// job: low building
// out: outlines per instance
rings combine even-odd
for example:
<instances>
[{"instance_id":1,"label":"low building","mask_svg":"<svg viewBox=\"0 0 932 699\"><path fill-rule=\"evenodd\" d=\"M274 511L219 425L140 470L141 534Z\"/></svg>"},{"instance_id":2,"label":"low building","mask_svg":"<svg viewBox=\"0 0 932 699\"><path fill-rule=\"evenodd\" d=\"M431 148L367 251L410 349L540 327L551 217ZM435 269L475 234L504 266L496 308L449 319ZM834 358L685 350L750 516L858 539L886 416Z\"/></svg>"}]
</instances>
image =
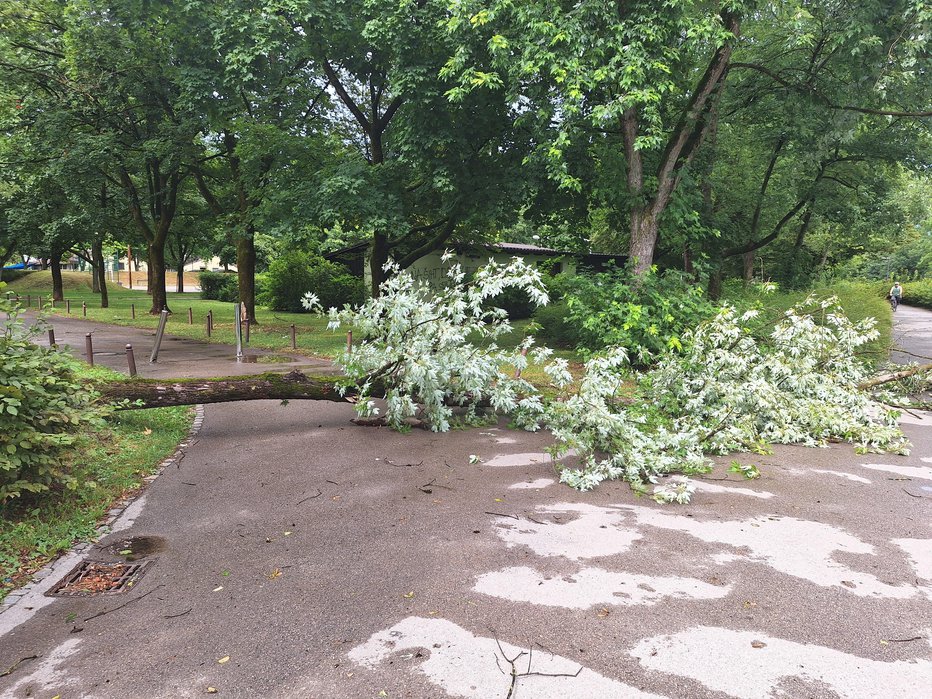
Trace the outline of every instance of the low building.
<instances>
[{"instance_id":1,"label":"low building","mask_svg":"<svg viewBox=\"0 0 932 699\"><path fill-rule=\"evenodd\" d=\"M622 266L627 262L627 257L594 253L582 254L558 250L534 245L505 242L469 245L453 244L446 247L454 254L453 261L460 264L468 276L491 259L500 264L506 264L514 257L522 258L527 264L542 268L552 275L560 273L576 274L578 270L601 271L610 264ZM415 278L433 288L445 285L446 273L450 265L442 262L443 250L435 250L421 257L407 268ZM364 242L325 254L325 259L346 265L353 274L363 278L368 287L371 282L369 259L369 242Z\"/></svg>"}]
</instances>

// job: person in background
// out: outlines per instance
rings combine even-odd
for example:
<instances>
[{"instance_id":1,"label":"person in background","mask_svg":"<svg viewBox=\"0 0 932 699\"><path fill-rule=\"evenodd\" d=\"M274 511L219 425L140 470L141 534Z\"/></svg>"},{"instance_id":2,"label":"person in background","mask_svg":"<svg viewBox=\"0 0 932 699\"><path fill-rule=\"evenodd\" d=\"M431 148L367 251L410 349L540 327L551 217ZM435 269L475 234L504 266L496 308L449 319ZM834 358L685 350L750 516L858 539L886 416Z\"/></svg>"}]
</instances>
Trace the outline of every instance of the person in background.
<instances>
[{"instance_id":1,"label":"person in background","mask_svg":"<svg viewBox=\"0 0 932 699\"><path fill-rule=\"evenodd\" d=\"M895 311L902 299L902 295L903 291L901 286L899 282L895 280L894 284L889 293L889 297Z\"/></svg>"}]
</instances>

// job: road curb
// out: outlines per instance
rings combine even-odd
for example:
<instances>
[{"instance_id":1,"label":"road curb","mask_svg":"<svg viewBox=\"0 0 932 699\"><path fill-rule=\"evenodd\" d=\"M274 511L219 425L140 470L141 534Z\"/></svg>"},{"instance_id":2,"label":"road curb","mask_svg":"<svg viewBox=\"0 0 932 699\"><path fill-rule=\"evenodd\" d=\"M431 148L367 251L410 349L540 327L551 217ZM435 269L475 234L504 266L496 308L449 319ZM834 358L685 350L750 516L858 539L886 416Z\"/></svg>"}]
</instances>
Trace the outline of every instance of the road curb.
<instances>
[{"instance_id":1,"label":"road curb","mask_svg":"<svg viewBox=\"0 0 932 699\"><path fill-rule=\"evenodd\" d=\"M0 617L17 606L21 600L29 598L37 594L42 595L60 576L65 574L90 551L97 541L111 533L117 520L123 516L127 509L146 493L148 486L160 476L168 467L178 464L184 457L187 449L200 431L204 420L204 406L199 404L195 406L195 416L187 435L177 446L171 455L162 460L155 472L143 478L141 487L135 494L115 503L97 529L95 540L79 543L59 555L33 574L31 582L10 592L0 604ZM0 636L5 632L5 625L0 622Z\"/></svg>"}]
</instances>

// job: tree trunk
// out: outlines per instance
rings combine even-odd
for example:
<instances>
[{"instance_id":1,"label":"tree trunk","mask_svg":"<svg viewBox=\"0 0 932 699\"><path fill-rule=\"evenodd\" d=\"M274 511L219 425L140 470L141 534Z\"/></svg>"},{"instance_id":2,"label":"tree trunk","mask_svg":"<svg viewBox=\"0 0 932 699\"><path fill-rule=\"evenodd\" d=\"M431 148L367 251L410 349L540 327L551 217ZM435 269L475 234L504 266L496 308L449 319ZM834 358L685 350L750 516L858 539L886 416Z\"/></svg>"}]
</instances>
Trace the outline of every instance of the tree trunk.
<instances>
[{"instance_id":1,"label":"tree trunk","mask_svg":"<svg viewBox=\"0 0 932 699\"><path fill-rule=\"evenodd\" d=\"M97 387L102 399L108 402L130 401L120 409L150 408L264 399L285 400L303 399L348 402L346 397L340 395L335 386L336 377L310 377L296 370L287 374L268 373L259 375L233 378L172 380L136 379L107 383ZM345 395L350 396L355 392L350 388Z\"/></svg>"},{"instance_id":2,"label":"tree trunk","mask_svg":"<svg viewBox=\"0 0 932 699\"><path fill-rule=\"evenodd\" d=\"M148 248L149 263L148 267L149 289L152 299L152 305L149 313L156 316L164 309L168 310L166 288L166 277L164 243L160 244L150 244Z\"/></svg>"},{"instance_id":3,"label":"tree trunk","mask_svg":"<svg viewBox=\"0 0 932 699\"><path fill-rule=\"evenodd\" d=\"M184 293L184 268L183 264L179 264L177 271L177 280L176 289L178 293Z\"/></svg>"},{"instance_id":4,"label":"tree trunk","mask_svg":"<svg viewBox=\"0 0 932 699\"><path fill-rule=\"evenodd\" d=\"M753 251L743 253L742 261L743 263L743 278L746 283L751 283L754 278L754 272L755 256Z\"/></svg>"},{"instance_id":5,"label":"tree trunk","mask_svg":"<svg viewBox=\"0 0 932 699\"><path fill-rule=\"evenodd\" d=\"M97 237L92 244L93 274L96 288L95 292L100 294L101 298L101 308L109 308L108 290L106 284L105 263L103 253L103 240Z\"/></svg>"},{"instance_id":6,"label":"tree trunk","mask_svg":"<svg viewBox=\"0 0 932 699\"><path fill-rule=\"evenodd\" d=\"M651 268L659 230L657 220L654 216L651 207L637 206L632 210L631 219L631 235L628 253L633 265L633 271L639 275L645 273Z\"/></svg>"},{"instance_id":7,"label":"tree trunk","mask_svg":"<svg viewBox=\"0 0 932 699\"><path fill-rule=\"evenodd\" d=\"M385 278L384 266L388 259L389 253L388 237L384 233L378 232L373 233L373 242L370 254L371 293L373 298L378 298L380 294L380 287Z\"/></svg>"},{"instance_id":8,"label":"tree trunk","mask_svg":"<svg viewBox=\"0 0 932 699\"><path fill-rule=\"evenodd\" d=\"M257 323L255 311L255 277L256 255L253 231L249 230L245 236L238 238L236 242L237 258L237 271L239 295L240 302L246 310L246 316L249 323L254 325Z\"/></svg>"},{"instance_id":9,"label":"tree trunk","mask_svg":"<svg viewBox=\"0 0 932 699\"><path fill-rule=\"evenodd\" d=\"M721 298L722 290L722 274L721 269L716 269L710 274L708 288L708 295L710 300L714 302L717 301Z\"/></svg>"},{"instance_id":10,"label":"tree trunk","mask_svg":"<svg viewBox=\"0 0 932 699\"><path fill-rule=\"evenodd\" d=\"M96 253L96 243L92 243L91 254L92 288L92 292L99 294L100 292L100 277L98 273L98 266L100 263Z\"/></svg>"},{"instance_id":11,"label":"tree trunk","mask_svg":"<svg viewBox=\"0 0 932 699\"><path fill-rule=\"evenodd\" d=\"M61 267L61 250L52 249L51 256L49 261L51 270L52 282L52 301L64 301L62 272Z\"/></svg>"}]
</instances>

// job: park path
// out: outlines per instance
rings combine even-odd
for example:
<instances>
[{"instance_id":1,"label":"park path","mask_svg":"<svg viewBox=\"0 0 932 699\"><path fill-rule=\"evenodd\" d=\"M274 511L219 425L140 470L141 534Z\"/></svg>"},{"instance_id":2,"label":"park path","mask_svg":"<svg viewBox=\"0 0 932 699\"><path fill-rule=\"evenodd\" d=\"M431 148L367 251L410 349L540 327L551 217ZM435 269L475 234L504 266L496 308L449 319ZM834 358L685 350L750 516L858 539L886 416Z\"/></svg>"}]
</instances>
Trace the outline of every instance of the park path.
<instances>
[{"instance_id":1,"label":"park path","mask_svg":"<svg viewBox=\"0 0 932 699\"><path fill-rule=\"evenodd\" d=\"M916 362L923 363L932 361L932 324L930 320L932 312L915 306L900 305L894 316L894 326L893 337L896 350L890 354L893 362L904 363Z\"/></svg>"},{"instance_id":2,"label":"park path","mask_svg":"<svg viewBox=\"0 0 932 699\"><path fill-rule=\"evenodd\" d=\"M209 693L233 697L548 699L657 697L688 699L784 697L925 698L932 679L932 421L922 413L903 426L915 445L911 456L859 455L847 444L818 449L779 447L769 456L737 456L760 467L763 478L746 482L726 470L729 459L701 482L690 506L661 506L633 496L625 484L608 483L582 494L555 483L546 434L515 432L500 424L439 435L420 431L404 434L350 425L351 407L343 404L255 402L206 406L203 428L180 460L169 467L85 557L120 561L120 552L137 546L150 568L130 592L110 597L52 598L41 594L62 575L48 576L0 618L0 673L0 697L199 697ZM932 333L932 312L898 315L898 333L909 327L909 347L923 354Z\"/></svg>"}]
</instances>

